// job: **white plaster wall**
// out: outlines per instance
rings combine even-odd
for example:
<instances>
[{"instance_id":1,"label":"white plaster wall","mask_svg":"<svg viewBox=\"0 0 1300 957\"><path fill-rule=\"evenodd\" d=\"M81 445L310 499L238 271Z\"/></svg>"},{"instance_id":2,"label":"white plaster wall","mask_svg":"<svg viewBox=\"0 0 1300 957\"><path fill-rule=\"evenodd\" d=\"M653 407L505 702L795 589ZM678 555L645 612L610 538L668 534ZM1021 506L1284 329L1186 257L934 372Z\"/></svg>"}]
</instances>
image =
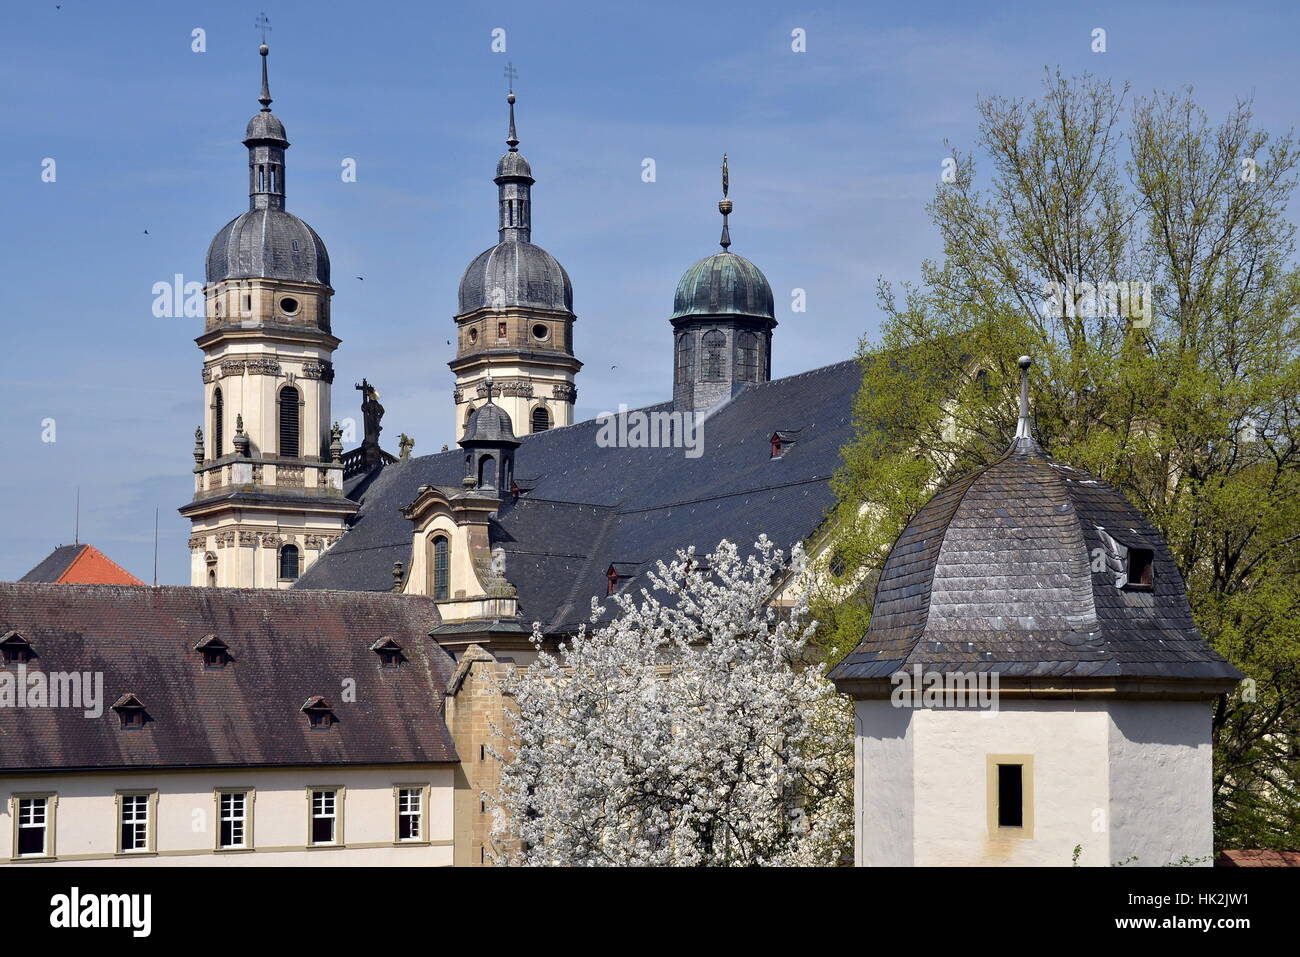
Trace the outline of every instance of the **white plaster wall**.
<instances>
[{"instance_id":1,"label":"white plaster wall","mask_svg":"<svg viewBox=\"0 0 1300 957\"><path fill-rule=\"evenodd\" d=\"M1091 831L1095 810L1104 814L1108 801L1108 716L1104 704L1049 700L1019 702L1002 698L999 711L920 709L914 714L913 751L916 799L915 864L924 866L963 865L1069 866L1074 846L1106 845L1106 834ZM1019 833L988 827L988 756L992 754L1033 755L1033 837L1008 836ZM1080 864L1105 864L1104 855L1096 860L1081 858Z\"/></svg>"},{"instance_id":2,"label":"white plaster wall","mask_svg":"<svg viewBox=\"0 0 1300 957\"><path fill-rule=\"evenodd\" d=\"M378 768L311 767L251 770L130 772L97 774L0 776L0 866L9 863L13 846L13 793L50 791L57 794L54 837L56 860L44 863L160 865L448 865L452 864L454 771L449 765L408 765ZM115 790L158 790L155 855L116 855L117 817ZM246 788L253 791L252 851L215 851L217 820L215 794L216 788ZM343 787L342 847L308 848L308 787ZM428 843L397 844L394 786L428 786L427 810L423 823ZM26 858L19 866L39 863Z\"/></svg>"},{"instance_id":3,"label":"white plaster wall","mask_svg":"<svg viewBox=\"0 0 1300 957\"><path fill-rule=\"evenodd\" d=\"M1129 866L1160 866L1187 857L1209 867L1213 850L1211 707L1208 701L1116 701L1110 706L1109 739L1110 781L1110 863L1136 858Z\"/></svg>"},{"instance_id":4,"label":"white plaster wall","mask_svg":"<svg viewBox=\"0 0 1300 957\"><path fill-rule=\"evenodd\" d=\"M855 792L855 858L858 866L909 866L913 864L913 805L912 710L893 708L888 700L857 700L855 704L856 739Z\"/></svg>"}]
</instances>

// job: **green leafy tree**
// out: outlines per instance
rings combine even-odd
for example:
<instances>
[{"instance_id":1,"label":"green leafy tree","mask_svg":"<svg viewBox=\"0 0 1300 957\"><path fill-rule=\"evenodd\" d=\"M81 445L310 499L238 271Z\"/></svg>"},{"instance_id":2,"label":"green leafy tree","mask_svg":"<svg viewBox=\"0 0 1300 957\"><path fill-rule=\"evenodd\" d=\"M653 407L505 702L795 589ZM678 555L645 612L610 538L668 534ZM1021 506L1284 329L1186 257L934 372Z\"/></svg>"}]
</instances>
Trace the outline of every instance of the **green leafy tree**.
<instances>
[{"instance_id":1,"label":"green leafy tree","mask_svg":"<svg viewBox=\"0 0 1300 957\"><path fill-rule=\"evenodd\" d=\"M1051 454L1117 485L1163 532L1186 579L1195 620L1208 641L1253 679L1218 705L1214 713L1216 838L1222 847L1300 847L1300 465L1295 439L1300 417L1300 277L1293 260L1295 231L1286 214L1296 181L1297 150L1290 133L1277 136L1256 128L1249 102L1237 102L1217 125L1195 104L1190 90L1141 98L1091 77L1067 78L1049 73L1038 100L981 99L978 172L974 155L949 147L957 162L955 182L940 185L928 210L943 239L943 260L924 263L917 284L880 284L881 341L859 346L865 379L854 406L856 432L837 478L837 574L813 601L822 641L833 658L853 647L869 619L871 583L896 535L940 484L1002 455L1015 428L1017 356L1032 353L1035 426Z\"/></svg>"}]
</instances>

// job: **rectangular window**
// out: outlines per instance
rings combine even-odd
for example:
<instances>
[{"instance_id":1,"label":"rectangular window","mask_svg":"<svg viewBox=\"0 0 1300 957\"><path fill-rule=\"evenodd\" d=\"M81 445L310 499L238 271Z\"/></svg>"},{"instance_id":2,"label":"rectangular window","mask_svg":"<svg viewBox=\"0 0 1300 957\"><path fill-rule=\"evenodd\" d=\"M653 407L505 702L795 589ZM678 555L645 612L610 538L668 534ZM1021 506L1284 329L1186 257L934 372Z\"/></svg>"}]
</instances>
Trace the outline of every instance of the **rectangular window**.
<instances>
[{"instance_id":1,"label":"rectangular window","mask_svg":"<svg viewBox=\"0 0 1300 957\"><path fill-rule=\"evenodd\" d=\"M247 792L222 792L219 797L219 847L225 849L247 848Z\"/></svg>"},{"instance_id":2,"label":"rectangular window","mask_svg":"<svg viewBox=\"0 0 1300 957\"><path fill-rule=\"evenodd\" d=\"M311 794L311 845L328 845L336 843L337 819L337 792L333 790L314 790Z\"/></svg>"},{"instance_id":3,"label":"rectangular window","mask_svg":"<svg viewBox=\"0 0 1300 957\"><path fill-rule=\"evenodd\" d=\"M1129 548L1127 562L1127 584L1129 588L1142 589L1148 589L1152 587L1153 581L1153 551L1148 549Z\"/></svg>"},{"instance_id":4,"label":"rectangular window","mask_svg":"<svg viewBox=\"0 0 1300 957\"><path fill-rule=\"evenodd\" d=\"M398 841L414 841L421 839L422 827L422 805L423 789L418 787L408 788L404 787L398 789Z\"/></svg>"},{"instance_id":5,"label":"rectangular window","mask_svg":"<svg viewBox=\"0 0 1300 957\"><path fill-rule=\"evenodd\" d=\"M1024 825L1023 780L1023 766L1018 764L997 764L998 776L997 780L998 798L997 803L998 827L1020 828Z\"/></svg>"},{"instance_id":6,"label":"rectangular window","mask_svg":"<svg viewBox=\"0 0 1300 957\"><path fill-rule=\"evenodd\" d=\"M49 800L45 796L18 799L18 820L17 857L32 857L48 855L48 824Z\"/></svg>"},{"instance_id":7,"label":"rectangular window","mask_svg":"<svg viewBox=\"0 0 1300 957\"><path fill-rule=\"evenodd\" d=\"M121 820L121 851L125 853L147 851L149 846L149 794L128 794L120 796Z\"/></svg>"}]
</instances>

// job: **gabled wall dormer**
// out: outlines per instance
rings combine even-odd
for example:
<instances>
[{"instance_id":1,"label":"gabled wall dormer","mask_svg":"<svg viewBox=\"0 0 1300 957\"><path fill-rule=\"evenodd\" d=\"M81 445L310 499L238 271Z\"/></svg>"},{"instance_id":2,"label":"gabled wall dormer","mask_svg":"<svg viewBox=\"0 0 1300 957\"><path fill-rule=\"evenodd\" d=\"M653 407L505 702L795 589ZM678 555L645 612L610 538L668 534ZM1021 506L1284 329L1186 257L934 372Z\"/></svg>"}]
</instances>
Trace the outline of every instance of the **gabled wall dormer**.
<instances>
[{"instance_id":1,"label":"gabled wall dormer","mask_svg":"<svg viewBox=\"0 0 1300 957\"><path fill-rule=\"evenodd\" d=\"M9 631L0 640L0 658L4 665L27 663L36 657L34 649L29 641L16 631Z\"/></svg>"}]
</instances>

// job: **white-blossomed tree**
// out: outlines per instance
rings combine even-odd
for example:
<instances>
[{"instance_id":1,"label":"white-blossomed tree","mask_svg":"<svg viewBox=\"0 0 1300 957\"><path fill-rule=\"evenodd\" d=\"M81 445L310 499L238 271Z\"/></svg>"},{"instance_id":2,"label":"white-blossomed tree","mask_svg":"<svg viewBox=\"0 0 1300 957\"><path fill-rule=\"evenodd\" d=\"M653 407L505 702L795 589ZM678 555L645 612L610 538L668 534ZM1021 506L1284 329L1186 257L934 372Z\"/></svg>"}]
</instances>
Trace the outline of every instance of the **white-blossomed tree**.
<instances>
[{"instance_id":1,"label":"white-blossomed tree","mask_svg":"<svg viewBox=\"0 0 1300 957\"><path fill-rule=\"evenodd\" d=\"M493 800L498 863L538 865L828 865L840 863L852 846L852 710L825 678L826 666L810 657L806 558L797 545L788 558L763 536L748 555L726 540L703 561L688 549L649 573L650 587L613 597L615 616L603 626L594 600L591 628L502 679L508 718L500 733L501 785Z\"/></svg>"}]
</instances>

